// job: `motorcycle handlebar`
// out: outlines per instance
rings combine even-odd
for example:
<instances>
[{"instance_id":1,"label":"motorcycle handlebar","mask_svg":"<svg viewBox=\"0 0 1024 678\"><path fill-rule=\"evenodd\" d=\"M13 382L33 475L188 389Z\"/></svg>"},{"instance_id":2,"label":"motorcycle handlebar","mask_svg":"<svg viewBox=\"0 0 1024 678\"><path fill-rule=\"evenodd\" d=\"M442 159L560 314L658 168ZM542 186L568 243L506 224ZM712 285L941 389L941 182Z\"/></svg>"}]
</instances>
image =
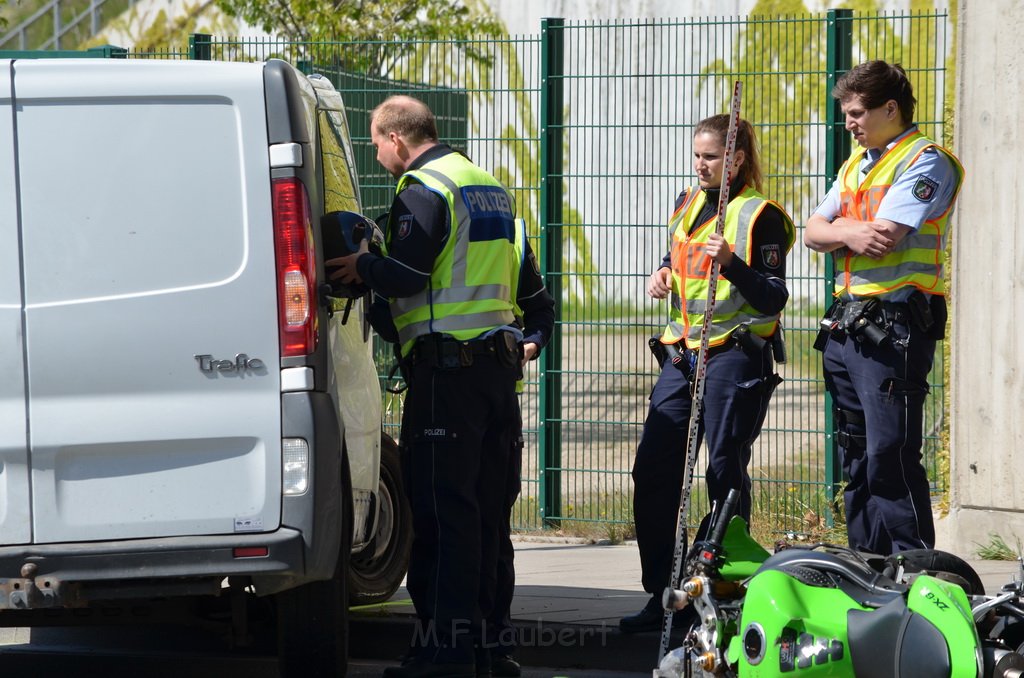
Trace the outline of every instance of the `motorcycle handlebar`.
<instances>
[{"instance_id":1,"label":"motorcycle handlebar","mask_svg":"<svg viewBox=\"0 0 1024 678\"><path fill-rule=\"evenodd\" d=\"M708 540L710 544L717 548L721 547L728 524L731 518L735 514L739 498L739 492L735 489L731 489L728 493L713 527Z\"/></svg>"}]
</instances>

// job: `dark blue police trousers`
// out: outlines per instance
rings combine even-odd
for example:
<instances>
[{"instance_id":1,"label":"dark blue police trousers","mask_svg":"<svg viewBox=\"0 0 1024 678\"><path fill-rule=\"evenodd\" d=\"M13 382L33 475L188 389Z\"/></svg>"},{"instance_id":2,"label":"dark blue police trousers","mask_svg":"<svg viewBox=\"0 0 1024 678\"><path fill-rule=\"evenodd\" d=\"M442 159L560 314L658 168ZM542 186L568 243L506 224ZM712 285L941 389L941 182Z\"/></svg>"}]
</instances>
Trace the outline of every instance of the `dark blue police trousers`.
<instances>
[{"instance_id":1,"label":"dark blue police trousers","mask_svg":"<svg viewBox=\"0 0 1024 678\"><path fill-rule=\"evenodd\" d=\"M410 497L414 534L406 585L418 615L410 650L423 660L441 664L473 664L475 647L483 642L483 622L494 609L502 521L507 521L507 480L514 435L519 427L519 412L515 386L518 370L501 364L495 357L476 355L471 366L443 369L424 361L412 366L403 415L401 448L405 488Z\"/></svg>"},{"instance_id":2,"label":"dark blue police trousers","mask_svg":"<svg viewBox=\"0 0 1024 678\"><path fill-rule=\"evenodd\" d=\"M930 501L930 485L922 460L923 404L928 391L928 374L932 366L936 342L913 332L906 322L893 322L890 338L879 345L844 335L830 338L824 350L823 363L826 385L837 409L837 426L847 483L843 492L849 544L856 549L884 555L903 550L934 547L935 533Z\"/></svg>"},{"instance_id":3,"label":"dark blue police trousers","mask_svg":"<svg viewBox=\"0 0 1024 678\"><path fill-rule=\"evenodd\" d=\"M659 595L668 584L672 570L677 518L687 450L687 437L692 403L689 380L678 367L666 361L651 393L648 413L632 470L634 485L634 518L641 561L643 587L648 592ZM758 355L748 355L739 345L709 353L706 374L703 416L697 433L708 445L708 462L705 479L709 501L720 506L731 488L741 492L738 514L749 522L751 509L751 483L747 469L751 456L752 444L760 432L775 383L770 344ZM698 530L698 540L705 535Z\"/></svg>"}]
</instances>

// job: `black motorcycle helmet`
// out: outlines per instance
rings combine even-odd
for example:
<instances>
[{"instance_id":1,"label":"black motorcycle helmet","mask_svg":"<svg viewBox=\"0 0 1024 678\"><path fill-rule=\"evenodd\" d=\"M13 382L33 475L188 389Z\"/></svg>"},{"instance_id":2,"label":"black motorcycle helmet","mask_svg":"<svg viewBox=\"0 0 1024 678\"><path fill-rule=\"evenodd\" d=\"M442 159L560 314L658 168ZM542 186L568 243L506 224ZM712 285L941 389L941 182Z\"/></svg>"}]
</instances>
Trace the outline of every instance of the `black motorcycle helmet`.
<instances>
[{"instance_id":1,"label":"black motorcycle helmet","mask_svg":"<svg viewBox=\"0 0 1024 678\"><path fill-rule=\"evenodd\" d=\"M383 232L373 220L361 214L347 211L337 211L323 215L320 220L321 233L325 261L335 258L354 254L359 250L361 241L368 241L369 251L375 254L381 254L383 241ZM355 298L363 296L369 292L369 288L363 283L344 283L339 280L327 280L331 288L330 296L341 298Z\"/></svg>"}]
</instances>

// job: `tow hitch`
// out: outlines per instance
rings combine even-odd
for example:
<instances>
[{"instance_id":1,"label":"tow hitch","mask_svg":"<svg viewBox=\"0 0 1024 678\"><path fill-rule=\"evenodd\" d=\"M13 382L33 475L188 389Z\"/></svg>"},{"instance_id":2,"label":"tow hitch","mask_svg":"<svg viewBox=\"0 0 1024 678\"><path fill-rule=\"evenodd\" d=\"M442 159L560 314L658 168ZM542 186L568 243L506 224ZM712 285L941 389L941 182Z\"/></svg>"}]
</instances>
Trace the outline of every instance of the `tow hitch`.
<instances>
[{"instance_id":1,"label":"tow hitch","mask_svg":"<svg viewBox=\"0 0 1024 678\"><path fill-rule=\"evenodd\" d=\"M62 606L66 603L62 600L61 582L53 577L36 577L37 565L30 562L23 565L20 570L21 578L0 579L0 609L25 610L39 608L49 608Z\"/></svg>"}]
</instances>

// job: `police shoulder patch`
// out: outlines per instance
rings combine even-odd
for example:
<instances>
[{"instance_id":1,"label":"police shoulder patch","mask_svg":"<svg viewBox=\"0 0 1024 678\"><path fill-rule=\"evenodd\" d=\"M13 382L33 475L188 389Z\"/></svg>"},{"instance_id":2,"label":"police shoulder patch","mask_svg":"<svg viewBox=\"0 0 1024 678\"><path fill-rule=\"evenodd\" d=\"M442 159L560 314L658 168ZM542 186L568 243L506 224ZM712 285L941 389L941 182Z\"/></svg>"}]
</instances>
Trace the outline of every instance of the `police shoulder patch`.
<instances>
[{"instance_id":1,"label":"police shoulder patch","mask_svg":"<svg viewBox=\"0 0 1024 678\"><path fill-rule=\"evenodd\" d=\"M531 251L528 256L528 258L531 264L533 269L538 276L541 275L540 267L538 262L533 252Z\"/></svg>"},{"instance_id":2,"label":"police shoulder patch","mask_svg":"<svg viewBox=\"0 0 1024 678\"><path fill-rule=\"evenodd\" d=\"M763 263L766 267L774 269L779 267L781 263L781 252L779 244L769 244L767 245L762 245L760 249Z\"/></svg>"},{"instance_id":3,"label":"police shoulder patch","mask_svg":"<svg viewBox=\"0 0 1024 678\"><path fill-rule=\"evenodd\" d=\"M411 233L414 216L410 214L406 214L399 217L397 225L397 231L396 235L399 240L404 239Z\"/></svg>"},{"instance_id":4,"label":"police shoulder patch","mask_svg":"<svg viewBox=\"0 0 1024 678\"><path fill-rule=\"evenodd\" d=\"M935 195L938 188L938 183L930 178L922 176L918 180L913 187L912 192L915 198L922 202L929 202Z\"/></svg>"}]
</instances>

